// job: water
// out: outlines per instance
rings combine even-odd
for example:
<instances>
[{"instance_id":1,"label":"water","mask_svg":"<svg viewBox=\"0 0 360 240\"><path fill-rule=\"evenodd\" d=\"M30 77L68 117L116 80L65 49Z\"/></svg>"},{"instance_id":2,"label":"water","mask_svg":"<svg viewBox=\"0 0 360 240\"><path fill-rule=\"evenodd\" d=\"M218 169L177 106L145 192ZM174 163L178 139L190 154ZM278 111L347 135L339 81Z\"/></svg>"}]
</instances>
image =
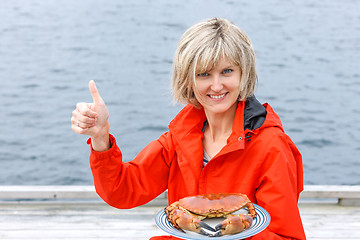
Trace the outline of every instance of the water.
<instances>
[{"instance_id":1,"label":"water","mask_svg":"<svg viewBox=\"0 0 360 240\"><path fill-rule=\"evenodd\" d=\"M216 16L230 19L244 29L253 41L257 54L260 83L256 95L261 102L269 102L279 114L286 130L300 150L304 157L305 184L359 184L360 127L357 123L360 119L360 74L359 70L360 48L360 2L355 0L301 1L223 1L170 1L62 0L2 0L0 5L0 112L2 116L0 127L0 185L93 184L88 162L89 147L86 143L87 137L73 133L70 127L71 113L78 101L92 101L87 86L89 80L94 79L110 111L111 132L115 135L127 161L131 160L144 146L167 130L167 125L182 106L171 104L170 83L172 57L178 40L188 27L201 20Z\"/></svg>"}]
</instances>

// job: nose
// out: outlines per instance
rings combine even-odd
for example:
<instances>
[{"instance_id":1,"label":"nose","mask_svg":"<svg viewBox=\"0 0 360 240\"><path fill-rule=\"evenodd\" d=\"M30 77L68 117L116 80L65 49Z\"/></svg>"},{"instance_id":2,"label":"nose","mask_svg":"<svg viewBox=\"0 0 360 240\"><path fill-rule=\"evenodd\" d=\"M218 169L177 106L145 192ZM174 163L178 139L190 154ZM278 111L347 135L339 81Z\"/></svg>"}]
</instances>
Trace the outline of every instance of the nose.
<instances>
[{"instance_id":1,"label":"nose","mask_svg":"<svg viewBox=\"0 0 360 240\"><path fill-rule=\"evenodd\" d=\"M212 83L211 86L211 90L215 92L220 92L222 90L223 86L221 79L222 78L218 75L213 75Z\"/></svg>"}]
</instances>

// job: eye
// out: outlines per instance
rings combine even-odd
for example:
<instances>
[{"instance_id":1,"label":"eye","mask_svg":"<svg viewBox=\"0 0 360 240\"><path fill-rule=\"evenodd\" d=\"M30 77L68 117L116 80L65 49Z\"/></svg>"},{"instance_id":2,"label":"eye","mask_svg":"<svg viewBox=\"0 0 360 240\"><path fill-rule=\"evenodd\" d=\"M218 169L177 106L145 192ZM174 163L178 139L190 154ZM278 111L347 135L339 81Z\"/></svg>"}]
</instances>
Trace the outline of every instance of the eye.
<instances>
[{"instance_id":1,"label":"eye","mask_svg":"<svg viewBox=\"0 0 360 240\"><path fill-rule=\"evenodd\" d=\"M200 77L205 77L209 75L207 72L203 72L205 73L200 73L196 75Z\"/></svg>"},{"instance_id":2,"label":"eye","mask_svg":"<svg viewBox=\"0 0 360 240\"><path fill-rule=\"evenodd\" d=\"M231 73L233 70L231 69L226 69L222 72L225 74Z\"/></svg>"}]
</instances>

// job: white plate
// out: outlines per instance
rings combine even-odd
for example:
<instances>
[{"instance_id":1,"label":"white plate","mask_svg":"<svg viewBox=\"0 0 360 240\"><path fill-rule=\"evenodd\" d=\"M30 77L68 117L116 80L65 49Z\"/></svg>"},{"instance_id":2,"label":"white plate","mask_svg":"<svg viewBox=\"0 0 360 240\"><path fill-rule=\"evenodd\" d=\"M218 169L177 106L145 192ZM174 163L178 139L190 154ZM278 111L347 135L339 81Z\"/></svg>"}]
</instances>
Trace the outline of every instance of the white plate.
<instances>
[{"instance_id":1,"label":"white plate","mask_svg":"<svg viewBox=\"0 0 360 240\"><path fill-rule=\"evenodd\" d=\"M182 232L180 230L176 229L168 222L166 214L164 210L161 210L157 215L155 220L159 228L170 234L179 238L192 240L197 239L210 239L208 238L215 239L213 238L220 239L233 240L238 239L242 239L253 236L253 235L257 234L265 229L269 225L270 221L270 216L268 212L263 208L255 204L253 204L256 210L257 215L253 222L251 227L237 234L221 236L222 237L210 237L188 231ZM222 218L217 218L213 219L208 219L202 220L207 223L211 226L215 225L223 220Z\"/></svg>"}]
</instances>

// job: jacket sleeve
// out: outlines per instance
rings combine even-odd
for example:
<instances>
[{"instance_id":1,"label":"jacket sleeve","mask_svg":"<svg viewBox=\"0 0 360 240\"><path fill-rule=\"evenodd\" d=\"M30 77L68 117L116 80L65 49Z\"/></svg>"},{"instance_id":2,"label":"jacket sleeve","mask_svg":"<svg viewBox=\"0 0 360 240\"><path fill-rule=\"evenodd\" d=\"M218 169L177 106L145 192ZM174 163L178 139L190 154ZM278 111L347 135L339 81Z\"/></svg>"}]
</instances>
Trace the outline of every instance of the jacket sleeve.
<instances>
[{"instance_id":1,"label":"jacket sleeve","mask_svg":"<svg viewBox=\"0 0 360 240\"><path fill-rule=\"evenodd\" d=\"M264 151L266 151L266 157L261 167L260 184L255 194L257 204L265 208L269 213L271 217L271 222L267 229L250 239L255 240L306 239L298 207L297 205L300 192L303 190L303 178L302 159L300 154L296 147L289 137L283 133L274 136Z\"/></svg>"},{"instance_id":2,"label":"jacket sleeve","mask_svg":"<svg viewBox=\"0 0 360 240\"><path fill-rule=\"evenodd\" d=\"M163 145L170 140L166 138L171 134L165 132L158 140L153 141L140 152L133 161L127 162L122 162L122 154L117 145L114 137L110 135L111 148L104 152L95 152L91 146L90 165L94 180L94 183L97 194L106 202L113 207L125 209L142 205L150 201L167 189L169 169L169 162L171 159L169 148ZM91 144L90 140L87 144Z\"/></svg>"}]
</instances>

